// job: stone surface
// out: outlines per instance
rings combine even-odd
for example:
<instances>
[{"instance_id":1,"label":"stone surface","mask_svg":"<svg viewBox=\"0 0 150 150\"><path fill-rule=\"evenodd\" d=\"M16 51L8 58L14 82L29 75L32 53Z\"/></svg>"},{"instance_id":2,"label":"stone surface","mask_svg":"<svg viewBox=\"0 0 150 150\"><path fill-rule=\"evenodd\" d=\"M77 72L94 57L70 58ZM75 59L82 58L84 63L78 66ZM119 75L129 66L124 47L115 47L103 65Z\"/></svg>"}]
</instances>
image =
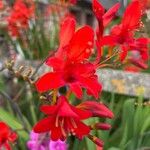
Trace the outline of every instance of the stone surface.
<instances>
[{"instance_id":1,"label":"stone surface","mask_svg":"<svg viewBox=\"0 0 150 150\"><path fill-rule=\"evenodd\" d=\"M145 73L132 73L123 71L108 69L102 69L97 72L97 73L99 77L99 81L101 82L103 86L103 90L106 91L122 94L127 95L133 96L137 96L141 95L146 98L150 98L150 75Z\"/></svg>"}]
</instances>

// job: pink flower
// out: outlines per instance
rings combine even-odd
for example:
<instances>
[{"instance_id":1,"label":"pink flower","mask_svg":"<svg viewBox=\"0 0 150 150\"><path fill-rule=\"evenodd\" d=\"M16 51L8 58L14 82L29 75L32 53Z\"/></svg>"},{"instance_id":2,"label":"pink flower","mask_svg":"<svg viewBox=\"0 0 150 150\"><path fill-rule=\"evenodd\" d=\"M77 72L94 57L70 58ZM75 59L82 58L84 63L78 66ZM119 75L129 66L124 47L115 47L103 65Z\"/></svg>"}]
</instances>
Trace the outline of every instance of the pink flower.
<instances>
[{"instance_id":1,"label":"pink flower","mask_svg":"<svg viewBox=\"0 0 150 150\"><path fill-rule=\"evenodd\" d=\"M39 134L32 131L31 131L30 135L30 139L27 143L27 146L29 150L44 150L48 149L50 140L48 137L48 135L44 133L45 134Z\"/></svg>"},{"instance_id":2,"label":"pink flower","mask_svg":"<svg viewBox=\"0 0 150 150\"><path fill-rule=\"evenodd\" d=\"M52 150L67 150L67 145L65 141L57 140L59 141L53 141L51 140L49 145L49 149Z\"/></svg>"}]
</instances>

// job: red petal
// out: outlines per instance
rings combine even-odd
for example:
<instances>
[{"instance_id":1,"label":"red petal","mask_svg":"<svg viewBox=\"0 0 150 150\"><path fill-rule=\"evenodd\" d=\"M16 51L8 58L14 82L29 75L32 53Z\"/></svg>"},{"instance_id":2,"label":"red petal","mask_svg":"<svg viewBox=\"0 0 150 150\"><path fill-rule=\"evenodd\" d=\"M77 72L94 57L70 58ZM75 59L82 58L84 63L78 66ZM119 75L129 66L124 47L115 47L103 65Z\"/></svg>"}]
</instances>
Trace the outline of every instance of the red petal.
<instances>
[{"instance_id":1,"label":"red petal","mask_svg":"<svg viewBox=\"0 0 150 150\"><path fill-rule=\"evenodd\" d=\"M94 13L98 21L98 28L96 32L97 32L97 38L98 40L102 37L104 29L103 21L103 17L105 10L103 6L97 1L99 0L93 0L92 6L93 10Z\"/></svg>"},{"instance_id":2,"label":"red petal","mask_svg":"<svg viewBox=\"0 0 150 150\"><path fill-rule=\"evenodd\" d=\"M110 36L106 36L102 37L99 44L100 44L100 46L108 45L111 46L115 46L117 43L117 37L109 35Z\"/></svg>"},{"instance_id":3,"label":"red petal","mask_svg":"<svg viewBox=\"0 0 150 150\"><path fill-rule=\"evenodd\" d=\"M93 78L79 77L79 79L78 79L81 85L82 86L90 91L93 95L94 96L96 97L94 98L98 98L100 91L101 93L102 87L99 83L97 79Z\"/></svg>"},{"instance_id":4,"label":"red petal","mask_svg":"<svg viewBox=\"0 0 150 150\"><path fill-rule=\"evenodd\" d=\"M68 117L79 118L79 117L72 109L71 105L69 104L67 99L65 98L67 97L61 96L60 96L58 100L59 106L58 105L59 109L57 113L59 115L57 116L64 117Z\"/></svg>"},{"instance_id":5,"label":"red petal","mask_svg":"<svg viewBox=\"0 0 150 150\"><path fill-rule=\"evenodd\" d=\"M122 45L121 48L122 50L120 54L120 61L124 61L124 60L126 57L128 53L128 47Z\"/></svg>"},{"instance_id":6,"label":"red petal","mask_svg":"<svg viewBox=\"0 0 150 150\"><path fill-rule=\"evenodd\" d=\"M93 50L92 47L93 49L94 37L94 33L92 28L88 26L83 26L85 27L80 28L74 35L70 43L69 49L68 53L67 53L70 60L75 61L83 61L85 59L89 58L89 57L91 54Z\"/></svg>"},{"instance_id":7,"label":"red petal","mask_svg":"<svg viewBox=\"0 0 150 150\"><path fill-rule=\"evenodd\" d=\"M79 139L83 139L83 137L89 134L90 130L90 128L88 126L81 122L77 120L75 122L77 126L77 128L74 128L74 131L76 135Z\"/></svg>"},{"instance_id":8,"label":"red petal","mask_svg":"<svg viewBox=\"0 0 150 150\"><path fill-rule=\"evenodd\" d=\"M56 141L62 138L63 137L62 132L60 127L56 127L52 129L51 132L51 140Z\"/></svg>"},{"instance_id":9,"label":"red petal","mask_svg":"<svg viewBox=\"0 0 150 150\"><path fill-rule=\"evenodd\" d=\"M80 117L80 121L81 120L87 119L92 116L92 113L90 111L84 110L74 107L72 107L73 111Z\"/></svg>"},{"instance_id":10,"label":"red petal","mask_svg":"<svg viewBox=\"0 0 150 150\"><path fill-rule=\"evenodd\" d=\"M61 75L60 73L56 73L50 72L52 73L47 73L45 74L36 81L35 85L38 91L41 92L45 92L52 89L58 88L64 85L64 81L62 80Z\"/></svg>"},{"instance_id":11,"label":"red petal","mask_svg":"<svg viewBox=\"0 0 150 150\"><path fill-rule=\"evenodd\" d=\"M40 107L40 111L41 111L46 114L49 115L53 115L57 109L57 107L56 106L44 105Z\"/></svg>"},{"instance_id":12,"label":"red petal","mask_svg":"<svg viewBox=\"0 0 150 150\"><path fill-rule=\"evenodd\" d=\"M8 135L9 137L10 129L7 124L1 121L0 122L0 130L1 128L0 133L0 137L5 138L7 139Z\"/></svg>"},{"instance_id":13,"label":"red petal","mask_svg":"<svg viewBox=\"0 0 150 150\"><path fill-rule=\"evenodd\" d=\"M55 118L50 117L46 117L48 118L45 118L39 121L33 128L34 132L39 133L47 132L50 131L51 127L52 129L52 125L53 125L55 120L53 119Z\"/></svg>"},{"instance_id":14,"label":"red petal","mask_svg":"<svg viewBox=\"0 0 150 150\"><path fill-rule=\"evenodd\" d=\"M3 145L5 150L11 150L11 148L8 142L7 142ZM1 147L0 146L0 148L1 148Z\"/></svg>"},{"instance_id":15,"label":"red petal","mask_svg":"<svg viewBox=\"0 0 150 150\"><path fill-rule=\"evenodd\" d=\"M13 132L9 135L8 139L9 141L14 142L17 138L18 137L16 133L14 132Z\"/></svg>"},{"instance_id":16,"label":"red petal","mask_svg":"<svg viewBox=\"0 0 150 150\"><path fill-rule=\"evenodd\" d=\"M95 72L96 68L93 64L89 63L83 63L85 64L77 63L79 64L75 64L74 67L74 71L76 75L77 76L81 76L88 77L92 75L96 72L96 70Z\"/></svg>"},{"instance_id":17,"label":"red petal","mask_svg":"<svg viewBox=\"0 0 150 150\"><path fill-rule=\"evenodd\" d=\"M105 117L112 118L115 116L113 114L104 104L93 101L87 101L83 103L82 103L76 107L83 109L84 110L88 110L92 112L93 116L101 117Z\"/></svg>"},{"instance_id":18,"label":"red petal","mask_svg":"<svg viewBox=\"0 0 150 150\"><path fill-rule=\"evenodd\" d=\"M60 33L59 37L60 43L60 47L64 47L64 46L68 45L71 39L72 38L75 31L75 26L76 22L74 18L72 17L67 17L67 19L66 17L62 23L61 22Z\"/></svg>"},{"instance_id":19,"label":"red petal","mask_svg":"<svg viewBox=\"0 0 150 150\"><path fill-rule=\"evenodd\" d=\"M129 30L136 29L138 26L139 28L141 16L142 15L141 12L140 5L138 1L133 1L135 2L131 2L131 4L128 4L130 5L126 8L122 21L122 25L124 30L128 30L129 28Z\"/></svg>"},{"instance_id":20,"label":"red petal","mask_svg":"<svg viewBox=\"0 0 150 150\"><path fill-rule=\"evenodd\" d=\"M93 0L92 6L93 10L94 13L98 20L99 22L101 20L103 15L104 15L105 9L104 8L98 0ZM99 19L100 19L100 20L99 21Z\"/></svg>"},{"instance_id":21,"label":"red petal","mask_svg":"<svg viewBox=\"0 0 150 150\"><path fill-rule=\"evenodd\" d=\"M51 57L47 59L46 64L49 66L53 67L53 68L55 71L58 70L62 69L64 61L62 59L55 57ZM60 66L60 64L61 64L61 65Z\"/></svg>"},{"instance_id":22,"label":"red petal","mask_svg":"<svg viewBox=\"0 0 150 150\"><path fill-rule=\"evenodd\" d=\"M76 98L80 98L78 99L82 98L82 89L78 83L73 83L69 84L71 91L78 97Z\"/></svg>"},{"instance_id":23,"label":"red petal","mask_svg":"<svg viewBox=\"0 0 150 150\"><path fill-rule=\"evenodd\" d=\"M103 17L103 23L104 27L108 25L110 22L115 16L120 6L120 3L117 3L105 13Z\"/></svg>"}]
</instances>

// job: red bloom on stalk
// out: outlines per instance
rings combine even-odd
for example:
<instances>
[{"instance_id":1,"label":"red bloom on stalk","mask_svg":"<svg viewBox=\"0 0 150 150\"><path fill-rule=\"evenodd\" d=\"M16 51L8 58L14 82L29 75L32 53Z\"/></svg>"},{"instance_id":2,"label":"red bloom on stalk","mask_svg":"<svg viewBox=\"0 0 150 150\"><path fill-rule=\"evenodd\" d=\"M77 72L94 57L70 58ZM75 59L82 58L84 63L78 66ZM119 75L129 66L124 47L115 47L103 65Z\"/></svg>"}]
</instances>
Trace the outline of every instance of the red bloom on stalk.
<instances>
[{"instance_id":1,"label":"red bloom on stalk","mask_svg":"<svg viewBox=\"0 0 150 150\"><path fill-rule=\"evenodd\" d=\"M113 27L111 31L111 35L105 36L100 40L100 45L102 46L106 45L113 46L117 46L119 45L122 50L120 54L120 60L123 61L126 57L128 53L128 51L134 51L138 52L140 57L138 60L139 61L144 60L145 62L148 58L148 47L149 39L145 38L140 38L138 39L134 38L134 34L137 28L138 29L140 27L141 23L141 18L142 16L140 3L138 1L134 1L129 5L125 11L125 12L120 25L117 25Z\"/></svg>"},{"instance_id":2,"label":"red bloom on stalk","mask_svg":"<svg viewBox=\"0 0 150 150\"><path fill-rule=\"evenodd\" d=\"M11 12L10 15L7 20L8 22L8 29L12 36L18 36L20 33L21 29L25 29L28 28L28 23L29 19L33 16L34 10L34 3L30 0L25 2L24 0L16 0Z\"/></svg>"},{"instance_id":3,"label":"red bloom on stalk","mask_svg":"<svg viewBox=\"0 0 150 150\"><path fill-rule=\"evenodd\" d=\"M141 19L141 12L140 7L138 2L136 1L137 2L132 2L127 8L125 11L125 12L120 25L117 25L113 27L111 31L111 35L105 36L103 38L100 42L101 45L108 45L112 46L120 44L120 45L128 47L128 43L132 43L134 39L133 37L135 29L139 28Z\"/></svg>"},{"instance_id":4,"label":"red bloom on stalk","mask_svg":"<svg viewBox=\"0 0 150 150\"><path fill-rule=\"evenodd\" d=\"M38 122L34 127L34 131L38 133L46 132L50 131L52 140L59 140L57 139L65 140L69 134L70 134L74 135L80 139L81 139L86 136L94 142L100 146L103 146L103 142L101 140L94 136L90 135L90 130L100 130L98 129L104 130L108 130L112 127L110 125L103 123L97 123L94 125L88 126L81 122L81 120L87 119L91 117L99 117L112 118L113 114L106 106L101 103L96 102L92 101L87 101L77 106L73 106L69 104L67 98L61 95L58 99L57 104L52 106L48 105L44 105L41 107L41 111L47 115L49 116L45 118Z\"/></svg>"},{"instance_id":5,"label":"red bloom on stalk","mask_svg":"<svg viewBox=\"0 0 150 150\"><path fill-rule=\"evenodd\" d=\"M41 111L47 115L49 116L45 118L38 122L34 127L34 131L38 133L47 132L51 131L51 139L55 141L56 140L60 139L64 141L69 133L74 135L81 139L85 136L89 134L90 130L90 127L89 127L80 121L86 119L88 119L92 115L90 111L83 110L75 107L69 104L67 100L64 96L60 96L62 97L59 97L57 105L52 106L48 105L45 105L41 107Z\"/></svg>"},{"instance_id":6,"label":"red bloom on stalk","mask_svg":"<svg viewBox=\"0 0 150 150\"><path fill-rule=\"evenodd\" d=\"M14 142L17 138L17 134L16 133L11 131L11 130L6 123L5 123L1 121L0 124L0 149L4 149L3 148L7 150L11 150L11 148L9 144L9 142Z\"/></svg>"},{"instance_id":7,"label":"red bloom on stalk","mask_svg":"<svg viewBox=\"0 0 150 150\"><path fill-rule=\"evenodd\" d=\"M57 52L56 52L54 57L50 57L47 61L46 64L52 67L54 72L50 72L45 74L37 80L36 85L38 91L40 92L44 92L52 89L59 88L63 86L67 85L70 87L71 91L75 93L78 98L82 98L82 87L86 88L90 94L94 95L97 99L99 94L101 90L101 86L98 82L97 76L95 73L95 66L91 63L87 61L91 54L93 50L94 37L94 33L91 27L87 26L85 26L81 28L75 32L75 21L72 17L67 17L63 22L61 26L59 41L60 39L60 45Z\"/></svg>"}]
</instances>

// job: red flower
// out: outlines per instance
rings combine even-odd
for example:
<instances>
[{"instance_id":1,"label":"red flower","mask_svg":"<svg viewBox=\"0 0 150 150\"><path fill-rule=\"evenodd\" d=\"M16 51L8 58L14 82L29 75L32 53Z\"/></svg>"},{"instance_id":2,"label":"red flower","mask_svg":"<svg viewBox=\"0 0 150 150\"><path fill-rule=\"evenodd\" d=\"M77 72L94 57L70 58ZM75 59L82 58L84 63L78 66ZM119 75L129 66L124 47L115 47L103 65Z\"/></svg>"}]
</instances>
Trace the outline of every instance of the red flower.
<instances>
[{"instance_id":1,"label":"red flower","mask_svg":"<svg viewBox=\"0 0 150 150\"><path fill-rule=\"evenodd\" d=\"M134 34L137 28L138 29L140 27L142 14L141 11L140 3L138 1L134 1L129 5L125 11L123 18L120 25L117 25L113 27L111 31L111 35L105 36L100 40L100 45L102 46L107 45L111 46L115 46L119 45L122 51L120 53L120 60L123 61L126 57L129 51L135 51L139 53L140 55L138 56L140 56L138 60L141 61L147 61L148 59L148 47L149 39L147 38L137 38L139 39L134 38Z\"/></svg>"},{"instance_id":2,"label":"red flower","mask_svg":"<svg viewBox=\"0 0 150 150\"><path fill-rule=\"evenodd\" d=\"M9 142L14 142L17 138L17 134L16 133L11 131L11 129L7 126L8 125L3 122L0 122L0 149L4 149L3 148L7 150L11 150L11 148L9 144Z\"/></svg>"},{"instance_id":3,"label":"red flower","mask_svg":"<svg viewBox=\"0 0 150 150\"><path fill-rule=\"evenodd\" d=\"M141 19L141 12L139 3L136 1L130 4L125 11L124 16L123 16L121 24L119 25L114 26L111 31L111 35L105 36L103 38L100 43L102 45L110 45L112 46L120 44L121 45L125 45L133 41L134 40L133 35L133 31L135 31L135 29L139 28Z\"/></svg>"},{"instance_id":4,"label":"red flower","mask_svg":"<svg viewBox=\"0 0 150 150\"><path fill-rule=\"evenodd\" d=\"M75 93L78 98L82 98L82 87L86 88L89 92L97 98L98 98L98 95L101 90L101 86L98 82L97 76L95 73L95 66L91 63L87 61L92 52L93 42L94 38L94 34L93 30L89 26L85 26L81 28L75 32L75 21L74 19L69 17L70 18L65 19L61 26L60 35L60 45L54 57L50 57L47 61L46 64L52 67L54 72L50 72L45 74L37 80L36 85L38 91L40 92L44 92L53 89L61 87L67 85L70 87L71 91Z\"/></svg>"},{"instance_id":5,"label":"red flower","mask_svg":"<svg viewBox=\"0 0 150 150\"><path fill-rule=\"evenodd\" d=\"M67 100L64 96L60 96L58 99L58 101L57 105L52 106L48 105L45 105L41 107L41 111L47 115L49 116L45 118L38 122L34 127L34 131L38 133L46 132L50 131L51 133L51 139L54 140L54 141L59 139L64 140L66 139L68 134L71 134L76 136L80 139L89 134L90 130L90 127L89 127L80 121L86 119L87 119L92 116L90 111L83 110L73 106L69 104Z\"/></svg>"},{"instance_id":6,"label":"red flower","mask_svg":"<svg viewBox=\"0 0 150 150\"><path fill-rule=\"evenodd\" d=\"M115 16L117 11L118 11L119 7L120 7L120 3L117 3L105 13L105 9L100 3L98 0L93 0L92 7L93 7L93 11L98 21L98 26L99 24L97 31L97 37L99 41L100 39L103 35L104 28L108 25Z\"/></svg>"},{"instance_id":7,"label":"red flower","mask_svg":"<svg viewBox=\"0 0 150 150\"><path fill-rule=\"evenodd\" d=\"M28 2L27 4L22 0L16 0L10 15L7 20L8 22L8 29L12 36L18 36L20 33L21 29L26 29L28 27L28 23L29 19L33 16L34 10L34 3L30 0L31 1L26 1Z\"/></svg>"},{"instance_id":8,"label":"red flower","mask_svg":"<svg viewBox=\"0 0 150 150\"><path fill-rule=\"evenodd\" d=\"M48 105L45 105L41 107L41 111L47 115L49 116L45 118L38 122L34 127L34 131L38 133L47 132L51 131L51 139L54 140L59 140L57 139L65 140L69 134L70 134L74 135L80 139L81 139L86 136L95 143L100 146L103 146L103 142L101 140L94 136L90 135L90 130L108 130L112 127L111 126L105 123L97 123L93 125L89 126L88 126L81 122L81 120L87 119L93 117L99 117L112 118L113 114L106 106L101 103L96 102L92 101L87 101L77 106L76 107L69 104L65 96L60 96L58 99L57 104L52 106Z\"/></svg>"}]
</instances>

